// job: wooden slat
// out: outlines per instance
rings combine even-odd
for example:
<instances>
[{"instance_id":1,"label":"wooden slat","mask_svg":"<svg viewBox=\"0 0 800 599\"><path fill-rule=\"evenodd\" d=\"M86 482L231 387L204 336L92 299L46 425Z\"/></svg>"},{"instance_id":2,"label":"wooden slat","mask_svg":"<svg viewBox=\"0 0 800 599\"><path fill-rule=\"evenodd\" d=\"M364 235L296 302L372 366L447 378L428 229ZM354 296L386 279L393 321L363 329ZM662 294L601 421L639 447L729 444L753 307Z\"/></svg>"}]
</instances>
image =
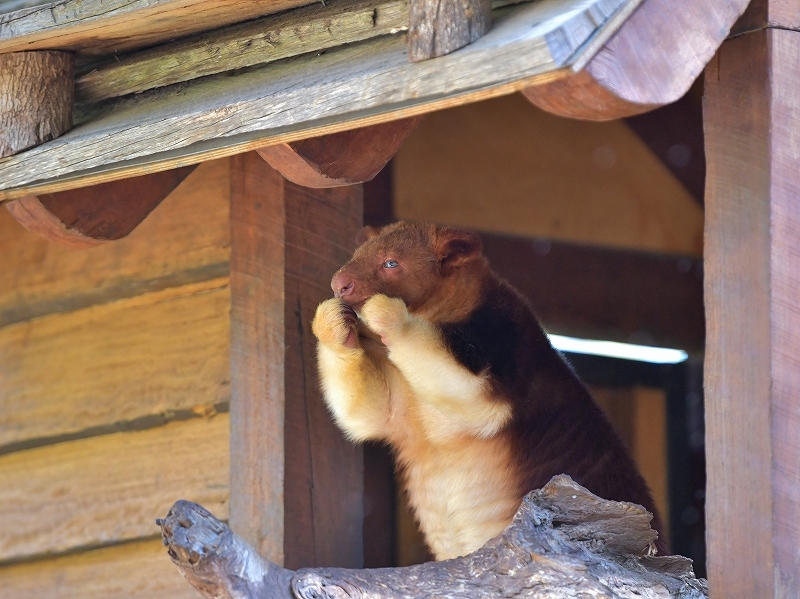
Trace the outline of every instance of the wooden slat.
<instances>
[{"instance_id":1,"label":"wooden slat","mask_svg":"<svg viewBox=\"0 0 800 599\"><path fill-rule=\"evenodd\" d=\"M114 243L82 251L67 250L25 230L4 210L0 209L0 307L0 326L55 312L64 312L174 286L227 276L229 255L229 172L227 159L202 164L160 205L158 210L126 238Z\"/></svg>"},{"instance_id":2,"label":"wooden slat","mask_svg":"<svg viewBox=\"0 0 800 599\"><path fill-rule=\"evenodd\" d=\"M301 186L316 188L326 188L357 184L372 180L386 165L407 137L418 125L424 117L418 116L290 143L270 146L258 150L259 155L289 180Z\"/></svg>"},{"instance_id":3,"label":"wooden slat","mask_svg":"<svg viewBox=\"0 0 800 599\"><path fill-rule=\"evenodd\" d=\"M99 66L76 80L76 92L79 100L92 102L172 84L226 71L263 64L290 57L406 30L408 26L408 0L334 0L328 4L317 4L279 15L264 18L135 53Z\"/></svg>"},{"instance_id":4,"label":"wooden slat","mask_svg":"<svg viewBox=\"0 0 800 599\"><path fill-rule=\"evenodd\" d=\"M434 221L486 231L532 237L542 237L578 243L693 256L702 255L703 209L638 137L621 122L589 123L558 118L532 107L519 94L431 114L408 138L393 161L395 172L395 217Z\"/></svg>"},{"instance_id":5,"label":"wooden slat","mask_svg":"<svg viewBox=\"0 0 800 599\"><path fill-rule=\"evenodd\" d=\"M0 587L5 595L17 599L107 599L117 597L128 599L199 599L200 595L180 574L169 558L161 541L154 539L94 550L74 555L0 567Z\"/></svg>"},{"instance_id":6,"label":"wooden slat","mask_svg":"<svg viewBox=\"0 0 800 599\"><path fill-rule=\"evenodd\" d=\"M59 193L26 197L6 203L6 207L15 219L27 229L65 247L81 249L95 246L108 241L121 239L129 234L195 169L194 165L181 168Z\"/></svg>"},{"instance_id":7,"label":"wooden slat","mask_svg":"<svg viewBox=\"0 0 800 599\"><path fill-rule=\"evenodd\" d=\"M142 537L151 537L157 530L153 519L164 516L176 499L183 498L199 502L221 518L226 518L228 510L229 434L229 419L227 415L219 415L209 419L197 418L143 431L108 435L53 445L0 457L0 518L4 524L0 532L0 561L116 543Z\"/></svg>"},{"instance_id":8,"label":"wooden slat","mask_svg":"<svg viewBox=\"0 0 800 599\"><path fill-rule=\"evenodd\" d=\"M584 43L613 20L597 19L617 6L626 6L638 0L543 0L500 10L490 33L460 51L433 61L409 64L404 41L400 36L388 36L332 50L320 55L313 54L233 76L210 77L180 90L147 92L118 102L114 107L54 141L0 162L0 201L32 193L51 192L193 163L262 147L270 143L283 143L414 115L483 98L506 94L527 85L560 76L560 70L586 51Z\"/></svg>"},{"instance_id":9,"label":"wooden slat","mask_svg":"<svg viewBox=\"0 0 800 599\"><path fill-rule=\"evenodd\" d=\"M543 239L534 240L483 234L484 250L494 269L521 291L530 301L548 332L586 338L606 339L652 345L681 348L701 354L704 348L705 329L702 269L701 261L678 256L664 256L555 242Z\"/></svg>"},{"instance_id":10,"label":"wooden slat","mask_svg":"<svg viewBox=\"0 0 800 599\"><path fill-rule=\"evenodd\" d=\"M227 402L229 398L229 295L227 277L144 295L73 312L52 315L0 328L0 452L42 443L50 439L85 434L86 430L120 427L148 418L171 418L173 414Z\"/></svg>"},{"instance_id":11,"label":"wooden slat","mask_svg":"<svg viewBox=\"0 0 800 599\"><path fill-rule=\"evenodd\" d=\"M797 148L800 143L800 107L797 102L800 61L800 33L769 28L726 41L706 72L705 126L708 173L706 196L706 297L708 332L705 372L706 438L708 468L707 513L708 567L711 596L716 599L800 597L800 400L800 210L797 170Z\"/></svg>"},{"instance_id":12,"label":"wooden slat","mask_svg":"<svg viewBox=\"0 0 800 599\"><path fill-rule=\"evenodd\" d=\"M231 526L269 557L291 568L315 565L361 566L362 560L362 496L363 478L361 449L346 441L333 423L321 399L314 360L315 347L309 325L318 302L330 296L329 277L347 258L362 217L361 191L359 187L311 190L287 182L254 152L232 158L231 236L232 352Z\"/></svg>"},{"instance_id":13,"label":"wooden slat","mask_svg":"<svg viewBox=\"0 0 800 599\"><path fill-rule=\"evenodd\" d=\"M227 0L223 2L215 0L58 0L47 4L0 15L0 53L41 49L64 49L91 55L113 54L153 45L163 41L285 10L309 3L305 0Z\"/></svg>"},{"instance_id":14,"label":"wooden slat","mask_svg":"<svg viewBox=\"0 0 800 599\"><path fill-rule=\"evenodd\" d=\"M773 27L788 29L800 30L800 5L792 0L751 0L747 9L731 30L731 36L738 35L743 33Z\"/></svg>"},{"instance_id":15,"label":"wooden slat","mask_svg":"<svg viewBox=\"0 0 800 599\"><path fill-rule=\"evenodd\" d=\"M524 93L537 106L561 116L595 120L608 120L637 114L674 101L683 96L701 72L750 0L646 0L590 60L575 62L572 76L545 85L526 89Z\"/></svg>"}]
</instances>

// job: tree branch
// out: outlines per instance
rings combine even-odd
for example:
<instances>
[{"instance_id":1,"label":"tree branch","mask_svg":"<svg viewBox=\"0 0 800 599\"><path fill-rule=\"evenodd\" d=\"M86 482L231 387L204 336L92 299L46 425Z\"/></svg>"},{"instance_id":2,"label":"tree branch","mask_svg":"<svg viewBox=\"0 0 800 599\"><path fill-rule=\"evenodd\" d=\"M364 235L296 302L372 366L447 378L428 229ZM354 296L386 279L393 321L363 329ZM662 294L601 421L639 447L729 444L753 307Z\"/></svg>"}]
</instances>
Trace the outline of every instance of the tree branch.
<instances>
[{"instance_id":1,"label":"tree branch","mask_svg":"<svg viewBox=\"0 0 800 599\"><path fill-rule=\"evenodd\" d=\"M164 520L159 520L164 542L180 571L204 596L224 599L355 598L360 597L387 598L498 596L532 599L555 599L567 596L583 596L601 599L622 599L636 597L699 599L708 597L706 580L694 578L690 560L679 556L654 557L653 542L657 535L648 525L652 516L639 505L602 500L564 475L554 477L544 488L528 493L509 528L469 556L403 568L368 569L312 568L291 572L263 559L245 542L203 508L188 501L178 501Z\"/></svg>"}]
</instances>

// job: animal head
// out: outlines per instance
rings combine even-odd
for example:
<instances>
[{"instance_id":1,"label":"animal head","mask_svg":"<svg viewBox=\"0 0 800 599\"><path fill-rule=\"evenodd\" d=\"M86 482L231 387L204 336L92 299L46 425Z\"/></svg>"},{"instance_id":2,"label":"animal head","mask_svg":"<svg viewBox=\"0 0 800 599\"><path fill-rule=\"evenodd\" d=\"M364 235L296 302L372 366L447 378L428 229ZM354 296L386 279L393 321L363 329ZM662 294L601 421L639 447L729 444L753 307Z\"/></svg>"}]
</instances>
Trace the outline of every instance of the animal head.
<instances>
[{"instance_id":1,"label":"animal head","mask_svg":"<svg viewBox=\"0 0 800 599\"><path fill-rule=\"evenodd\" d=\"M334 275L331 284L335 295L357 310L373 295L381 294L402 299L411 313L419 315L435 322L453 322L465 317L480 299L489 265L482 253L482 243L477 233L422 223L398 222L378 230L368 226L361 230L356 240L359 245L355 251L352 259Z\"/></svg>"}]
</instances>

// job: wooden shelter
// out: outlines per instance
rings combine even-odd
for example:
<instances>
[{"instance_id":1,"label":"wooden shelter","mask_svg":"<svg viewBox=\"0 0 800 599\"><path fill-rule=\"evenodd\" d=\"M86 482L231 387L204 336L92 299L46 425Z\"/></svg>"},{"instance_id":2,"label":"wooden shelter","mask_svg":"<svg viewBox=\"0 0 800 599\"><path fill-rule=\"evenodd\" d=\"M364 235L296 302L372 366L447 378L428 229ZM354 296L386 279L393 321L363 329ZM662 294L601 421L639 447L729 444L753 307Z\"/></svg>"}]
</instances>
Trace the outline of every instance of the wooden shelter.
<instances>
[{"instance_id":1,"label":"wooden shelter","mask_svg":"<svg viewBox=\"0 0 800 599\"><path fill-rule=\"evenodd\" d=\"M422 139L460 139L454 127L431 134L455 112L432 112L455 107L478 130L501 112L522 115L514 128L545 131L526 121L520 93L539 109L573 119L607 120L638 115L679 100L705 72L703 119L707 168L703 216L675 219L660 249L697 257L702 233L706 335L668 312L683 288L674 272L637 278L644 271L633 258L621 275L653 292L652 314L635 308L604 322L597 309L602 294L563 293L583 316L566 315L561 301L545 306L544 319L564 328L628 337L644 318L655 342L705 352L708 574L712 598L800 597L800 185L798 181L800 3L781 0L664 0L448 0L438 13L428 0L335 0L310 5L303 0L61 0L0 14L0 202L7 204L0 225L0 583L14 597L195 596L163 554L152 519L181 496L203 503L267 557L290 568L306 565L363 566L364 452L341 438L318 398L309 323L317 302L328 295L329 275L346 259L365 212L381 221L380 182L364 188L408 139L395 164L395 215L458 220L459 210L424 195L436 186L398 172L437 158ZM581 229L584 243L620 239L628 208L617 206ZM523 235L554 238L562 224L525 229L533 201L506 213ZM653 250L652 238L629 236L616 245ZM475 154L503 172L490 141ZM673 206L652 202L660 223L670 222ZM491 205L477 221L492 231ZM612 159L603 150L593 158L601 165ZM562 270L557 261L548 264L557 279Z\"/></svg>"}]
</instances>

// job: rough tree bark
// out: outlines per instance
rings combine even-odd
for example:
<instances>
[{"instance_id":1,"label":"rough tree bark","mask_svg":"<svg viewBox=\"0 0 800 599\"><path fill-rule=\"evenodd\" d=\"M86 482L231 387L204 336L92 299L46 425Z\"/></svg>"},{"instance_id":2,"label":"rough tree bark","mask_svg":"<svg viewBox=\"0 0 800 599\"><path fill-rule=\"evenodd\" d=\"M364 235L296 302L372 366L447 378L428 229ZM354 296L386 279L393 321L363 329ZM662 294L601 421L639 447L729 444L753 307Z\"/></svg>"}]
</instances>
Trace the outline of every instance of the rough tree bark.
<instances>
[{"instance_id":1,"label":"rough tree bark","mask_svg":"<svg viewBox=\"0 0 800 599\"><path fill-rule=\"evenodd\" d=\"M679 556L653 557L653 542L657 534L648 526L652 516L639 505L602 500L563 474L552 479L545 487L527 494L511 525L500 535L470 555L451 560L401 568L368 569L312 568L292 572L268 561L201 506L187 501L176 502L165 519L158 521L170 556L188 581L206 597L224 599L353 598L357 597L386 598L497 596L531 599L552 599L568 597L603 599L647 598L652 599L699 599L708 597L706 580L694 578L690 560Z\"/></svg>"}]
</instances>

